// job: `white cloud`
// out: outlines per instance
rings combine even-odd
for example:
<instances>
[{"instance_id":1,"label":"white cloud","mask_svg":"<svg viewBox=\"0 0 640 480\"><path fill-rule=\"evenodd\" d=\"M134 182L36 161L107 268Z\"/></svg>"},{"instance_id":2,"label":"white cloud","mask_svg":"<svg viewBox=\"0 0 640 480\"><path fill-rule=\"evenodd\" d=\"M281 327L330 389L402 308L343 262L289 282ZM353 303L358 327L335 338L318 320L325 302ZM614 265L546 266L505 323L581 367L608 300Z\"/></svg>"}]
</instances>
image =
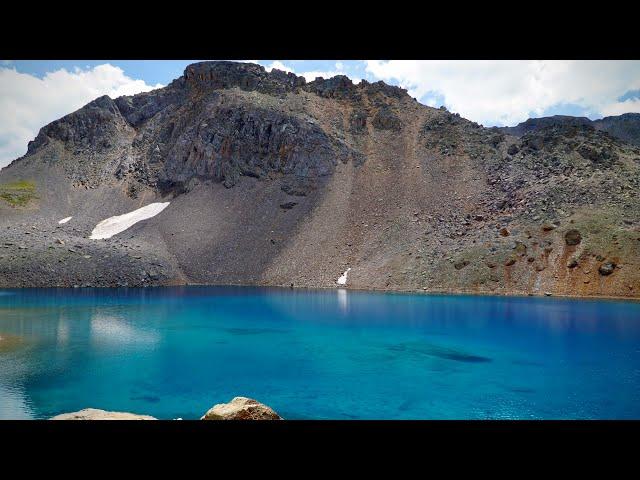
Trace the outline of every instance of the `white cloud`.
<instances>
[{"instance_id":1,"label":"white cloud","mask_svg":"<svg viewBox=\"0 0 640 480\"><path fill-rule=\"evenodd\" d=\"M163 86L159 84L154 86L148 85L142 80L133 79L127 76L121 68L108 64L104 64L87 69L75 68L73 72L62 69L48 73L42 78L19 72L14 68L0 67L0 168L6 165L26 152L28 142L35 138L40 128L54 120L76 110L99 96L108 95L112 98L151 90Z\"/></svg>"},{"instance_id":2,"label":"white cloud","mask_svg":"<svg viewBox=\"0 0 640 480\"><path fill-rule=\"evenodd\" d=\"M335 69L339 71L345 70L344 69L344 64L341 62L336 62L335 65Z\"/></svg>"},{"instance_id":3,"label":"white cloud","mask_svg":"<svg viewBox=\"0 0 640 480\"><path fill-rule=\"evenodd\" d=\"M606 106L602 111L603 116L608 116L619 115L624 113L635 112L640 112L640 99L634 98L621 102L617 102Z\"/></svg>"},{"instance_id":4,"label":"white cloud","mask_svg":"<svg viewBox=\"0 0 640 480\"><path fill-rule=\"evenodd\" d=\"M309 71L298 74L306 78L305 79L309 82L314 80L318 77L323 77L321 78L327 79L337 75L344 75L344 73L340 71Z\"/></svg>"},{"instance_id":5,"label":"white cloud","mask_svg":"<svg viewBox=\"0 0 640 480\"><path fill-rule=\"evenodd\" d=\"M279 61L275 61L270 64L271 65L265 66L265 69L269 72L274 68L282 71L289 72L293 72L293 69L287 66L281 62ZM258 62L253 62L256 63Z\"/></svg>"},{"instance_id":6,"label":"white cloud","mask_svg":"<svg viewBox=\"0 0 640 480\"><path fill-rule=\"evenodd\" d=\"M640 61L634 61L385 61L373 60L366 62L366 71L378 78L386 81L395 80L413 96L419 99L429 93L442 95L448 108L471 120L487 125L512 125L525 120L530 116L540 116L547 109L559 104L574 104L604 115L638 108L637 101L617 102L617 98L628 91L640 88Z\"/></svg>"}]
</instances>

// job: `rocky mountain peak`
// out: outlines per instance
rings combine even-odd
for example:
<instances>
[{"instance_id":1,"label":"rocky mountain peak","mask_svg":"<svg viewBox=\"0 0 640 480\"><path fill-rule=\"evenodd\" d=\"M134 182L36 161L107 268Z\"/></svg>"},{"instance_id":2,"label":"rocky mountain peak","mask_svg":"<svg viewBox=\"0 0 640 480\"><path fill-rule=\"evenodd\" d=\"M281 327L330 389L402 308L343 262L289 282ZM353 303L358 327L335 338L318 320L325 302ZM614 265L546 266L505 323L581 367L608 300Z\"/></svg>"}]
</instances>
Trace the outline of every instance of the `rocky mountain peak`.
<instances>
[{"instance_id":1,"label":"rocky mountain peak","mask_svg":"<svg viewBox=\"0 0 640 480\"><path fill-rule=\"evenodd\" d=\"M127 127L125 120L122 116L116 102L107 95L103 95L90 102L82 108L55 121L41 128L36 138L28 144L26 157L30 155L42 147L48 144L51 139L59 140L69 145L100 150L111 147L113 138L118 135L118 132Z\"/></svg>"},{"instance_id":2,"label":"rocky mountain peak","mask_svg":"<svg viewBox=\"0 0 640 480\"><path fill-rule=\"evenodd\" d=\"M269 94L282 94L295 90L306 83L304 77L300 77L292 73L274 69L269 72L262 66L257 64L226 61L207 61L192 64L186 67L183 77L185 86L189 89L224 89L237 87L247 91L256 91Z\"/></svg>"},{"instance_id":3,"label":"rocky mountain peak","mask_svg":"<svg viewBox=\"0 0 640 480\"><path fill-rule=\"evenodd\" d=\"M274 68L270 72L258 64L227 61L207 61L191 64L186 68L180 84L189 89L194 89L198 91L209 90L227 89L236 87L246 91L253 91L273 95L281 95L291 92L296 92L301 89L325 98L346 99L356 101L360 100L362 93L372 96L380 94L390 98L401 99L409 96L406 89L400 87L389 85L382 81L370 83L363 79L359 84L354 84L352 80L345 75L337 75L327 79L319 77L309 83L302 77L290 72L285 72Z\"/></svg>"},{"instance_id":4,"label":"rocky mountain peak","mask_svg":"<svg viewBox=\"0 0 640 480\"><path fill-rule=\"evenodd\" d=\"M636 145L640 145L640 113L627 113L617 116L612 116L593 121L586 117L577 117L562 115L556 115L547 117L531 118L513 127L500 127L499 130L507 134L519 137L535 131L546 130L555 128L561 131L575 131L576 128L589 128L607 132L612 136L629 143Z\"/></svg>"}]
</instances>

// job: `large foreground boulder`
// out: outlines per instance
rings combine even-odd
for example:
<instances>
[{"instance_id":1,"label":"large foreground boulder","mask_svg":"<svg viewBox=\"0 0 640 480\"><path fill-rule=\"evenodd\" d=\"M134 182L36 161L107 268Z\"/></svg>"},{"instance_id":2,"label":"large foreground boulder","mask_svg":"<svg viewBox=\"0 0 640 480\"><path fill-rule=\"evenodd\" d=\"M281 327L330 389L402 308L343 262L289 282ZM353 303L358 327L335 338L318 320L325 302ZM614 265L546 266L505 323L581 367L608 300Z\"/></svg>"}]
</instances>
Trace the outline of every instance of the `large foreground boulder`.
<instances>
[{"instance_id":1,"label":"large foreground boulder","mask_svg":"<svg viewBox=\"0 0 640 480\"><path fill-rule=\"evenodd\" d=\"M235 397L231 402L224 404L218 404L211 408L200 420L282 420L282 418L271 408L253 399L245 397Z\"/></svg>"},{"instance_id":2,"label":"large foreground boulder","mask_svg":"<svg viewBox=\"0 0 640 480\"><path fill-rule=\"evenodd\" d=\"M88 408L77 412L67 413L58 415L51 418L51 420L157 420L156 418L146 415L141 415L124 412L112 412L98 409Z\"/></svg>"}]
</instances>

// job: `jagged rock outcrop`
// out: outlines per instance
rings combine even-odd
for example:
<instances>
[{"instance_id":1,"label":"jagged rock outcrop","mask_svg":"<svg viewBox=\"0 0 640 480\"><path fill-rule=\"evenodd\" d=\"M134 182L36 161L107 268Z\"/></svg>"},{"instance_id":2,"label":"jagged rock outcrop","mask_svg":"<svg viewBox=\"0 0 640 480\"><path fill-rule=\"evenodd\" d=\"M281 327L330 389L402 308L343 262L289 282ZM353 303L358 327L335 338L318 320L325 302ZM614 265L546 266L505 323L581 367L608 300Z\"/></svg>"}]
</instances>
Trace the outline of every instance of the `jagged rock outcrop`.
<instances>
[{"instance_id":1,"label":"jagged rock outcrop","mask_svg":"<svg viewBox=\"0 0 640 480\"><path fill-rule=\"evenodd\" d=\"M272 173L291 174L301 177L316 177L329 175L338 161L345 163L360 155L343 143L334 141L316 124L301 121L294 116L259 108L248 109L241 106L212 105L204 116L195 124L182 131L167 154L159 179L164 184L185 184L195 178L222 181L227 188L235 185L241 176L262 178Z\"/></svg>"},{"instance_id":2,"label":"jagged rock outcrop","mask_svg":"<svg viewBox=\"0 0 640 480\"><path fill-rule=\"evenodd\" d=\"M633 141L635 116L630 114L598 121L569 117L530 120L514 128L486 128L450 112L421 105L403 89L380 82L355 84L343 76L309 82L293 74L237 62L203 62L188 66L183 75L162 89L115 99L103 97L42 128L25 155L0 172L0 286L136 286L196 283L335 287L337 279L350 267L346 288L534 294L640 296L640 149ZM135 210L153 202L170 202L161 213L105 241L87 238L100 221ZM606 275L598 271L604 262L617 265Z\"/></svg>"},{"instance_id":3,"label":"jagged rock outcrop","mask_svg":"<svg viewBox=\"0 0 640 480\"><path fill-rule=\"evenodd\" d=\"M389 108L385 106L379 109L377 113L373 118L372 123L374 127L383 130L388 130L399 131L401 128L401 122L397 115Z\"/></svg>"},{"instance_id":4,"label":"jagged rock outcrop","mask_svg":"<svg viewBox=\"0 0 640 480\"><path fill-rule=\"evenodd\" d=\"M189 65L185 70L182 84L188 89L204 91L227 89L237 87L246 91L256 91L267 94L276 95L282 95L286 93L295 91L306 83L304 77L299 77L294 74L274 69L270 72L266 72L264 68L256 64L246 64L235 62L202 62Z\"/></svg>"}]
</instances>

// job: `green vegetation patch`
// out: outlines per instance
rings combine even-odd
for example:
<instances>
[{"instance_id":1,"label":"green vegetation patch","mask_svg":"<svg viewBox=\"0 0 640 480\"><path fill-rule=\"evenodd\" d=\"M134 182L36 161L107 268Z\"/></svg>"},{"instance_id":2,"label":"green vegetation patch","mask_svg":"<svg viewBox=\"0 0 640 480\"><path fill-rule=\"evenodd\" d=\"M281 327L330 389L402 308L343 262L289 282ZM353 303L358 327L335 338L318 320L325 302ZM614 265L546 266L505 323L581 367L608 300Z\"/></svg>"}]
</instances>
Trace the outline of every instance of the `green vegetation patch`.
<instances>
[{"instance_id":1,"label":"green vegetation patch","mask_svg":"<svg viewBox=\"0 0 640 480\"><path fill-rule=\"evenodd\" d=\"M622 223L621 219L626 217L635 218L634 214L618 209L592 209L588 211L581 211L574 218L574 223L569 226L580 231L583 237L582 242L585 254L600 255L604 257L617 256L627 259L636 258L640 250L640 245L637 232Z\"/></svg>"},{"instance_id":2,"label":"green vegetation patch","mask_svg":"<svg viewBox=\"0 0 640 480\"><path fill-rule=\"evenodd\" d=\"M13 207L21 207L27 205L32 200L36 199L36 186L34 181L20 180L10 183L0 184L0 198Z\"/></svg>"}]
</instances>

